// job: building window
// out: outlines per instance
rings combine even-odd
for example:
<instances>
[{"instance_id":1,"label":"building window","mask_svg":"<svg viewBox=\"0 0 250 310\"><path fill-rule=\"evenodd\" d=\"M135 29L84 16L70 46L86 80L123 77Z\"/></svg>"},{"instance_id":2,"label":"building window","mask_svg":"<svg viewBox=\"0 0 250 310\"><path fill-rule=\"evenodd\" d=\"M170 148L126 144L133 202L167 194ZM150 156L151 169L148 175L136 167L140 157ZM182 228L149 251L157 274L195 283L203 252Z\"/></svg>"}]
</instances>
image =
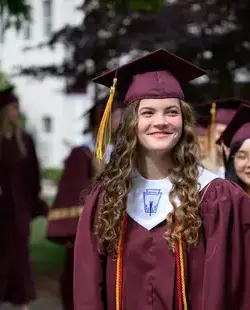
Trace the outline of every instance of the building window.
<instances>
[{"instance_id":1,"label":"building window","mask_svg":"<svg viewBox=\"0 0 250 310\"><path fill-rule=\"evenodd\" d=\"M29 40L31 37L31 23L29 22L24 22L23 31L24 38L25 40Z\"/></svg>"},{"instance_id":2,"label":"building window","mask_svg":"<svg viewBox=\"0 0 250 310\"><path fill-rule=\"evenodd\" d=\"M45 133L51 133L52 131L52 118L48 116L44 116L46 117L43 117L43 129Z\"/></svg>"},{"instance_id":3,"label":"building window","mask_svg":"<svg viewBox=\"0 0 250 310\"><path fill-rule=\"evenodd\" d=\"M51 35L52 31L52 0L43 0L43 6L44 24L44 35L47 37Z\"/></svg>"}]
</instances>

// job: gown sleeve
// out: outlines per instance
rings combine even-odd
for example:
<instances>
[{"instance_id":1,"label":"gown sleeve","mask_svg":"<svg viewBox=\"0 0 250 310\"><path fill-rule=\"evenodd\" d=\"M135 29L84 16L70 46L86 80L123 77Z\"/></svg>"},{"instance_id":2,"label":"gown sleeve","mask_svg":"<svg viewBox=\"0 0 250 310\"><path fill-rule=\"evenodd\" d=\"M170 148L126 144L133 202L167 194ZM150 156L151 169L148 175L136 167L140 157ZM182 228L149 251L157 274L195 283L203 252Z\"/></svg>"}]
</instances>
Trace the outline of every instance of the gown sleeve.
<instances>
[{"instance_id":1,"label":"gown sleeve","mask_svg":"<svg viewBox=\"0 0 250 310\"><path fill-rule=\"evenodd\" d=\"M78 226L75 245L74 260L74 310L104 310L104 301L103 297L105 285L105 278L104 274L105 266L105 255L100 251L97 238L93 232L93 221L97 202L97 198L100 192L100 185L92 191L91 192L86 199L84 207Z\"/></svg>"},{"instance_id":2,"label":"gown sleeve","mask_svg":"<svg viewBox=\"0 0 250 310\"><path fill-rule=\"evenodd\" d=\"M65 166L59 184L57 193L55 198L49 211L48 219L47 236L51 241L71 247L74 242L76 234L77 226L82 209L83 204L86 196L91 187L92 168L91 155L90 151L85 147L76 147L71 152L67 159L65 161Z\"/></svg>"},{"instance_id":3,"label":"gown sleeve","mask_svg":"<svg viewBox=\"0 0 250 310\"><path fill-rule=\"evenodd\" d=\"M250 197L246 195L240 187L231 181L218 179L212 182L213 183L206 195L203 206L204 214L205 241L206 245L204 279L203 285L202 310L220 310L224 309L231 310L246 310L250 309Z\"/></svg>"}]
</instances>

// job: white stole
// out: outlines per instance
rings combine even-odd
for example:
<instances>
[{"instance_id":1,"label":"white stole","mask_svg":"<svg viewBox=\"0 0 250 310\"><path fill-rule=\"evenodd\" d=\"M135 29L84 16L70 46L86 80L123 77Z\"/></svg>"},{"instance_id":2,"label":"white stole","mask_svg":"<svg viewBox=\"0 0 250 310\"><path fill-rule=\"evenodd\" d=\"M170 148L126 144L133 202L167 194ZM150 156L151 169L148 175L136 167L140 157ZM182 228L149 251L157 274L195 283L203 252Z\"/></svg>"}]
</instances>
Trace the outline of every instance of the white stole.
<instances>
[{"instance_id":1,"label":"white stole","mask_svg":"<svg viewBox=\"0 0 250 310\"><path fill-rule=\"evenodd\" d=\"M173 207L169 200L169 193L172 187L172 184L168 178L163 179L159 180L152 180L146 179L141 176L137 170L134 170L132 177L132 187L128 194L127 205L127 212L130 217L136 222L148 230L150 230L155 227L162 222L166 220L167 216L173 209ZM198 182L201 186L201 190L210 182L219 176L203 168L199 167L200 174ZM176 200L177 207L180 202L177 197Z\"/></svg>"}]
</instances>

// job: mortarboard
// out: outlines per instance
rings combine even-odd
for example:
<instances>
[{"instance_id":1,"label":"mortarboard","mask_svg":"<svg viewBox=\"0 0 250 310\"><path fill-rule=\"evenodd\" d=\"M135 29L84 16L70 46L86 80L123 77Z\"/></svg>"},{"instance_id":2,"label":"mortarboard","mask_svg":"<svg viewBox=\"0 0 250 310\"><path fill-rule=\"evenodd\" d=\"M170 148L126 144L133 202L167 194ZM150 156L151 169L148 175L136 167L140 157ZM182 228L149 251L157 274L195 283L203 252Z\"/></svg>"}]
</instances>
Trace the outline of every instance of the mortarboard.
<instances>
[{"instance_id":1,"label":"mortarboard","mask_svg":"<svg viewBox=\"0 0 250 310\"><path fill-rule=\"evenodd\" d=\"M237 110L242 103L250 104L248 102L242 99L238 98L221 98L209 103L196 105L196 110L201 113L206 113L206 115L209 115L214 103L214 114L215 112L214 121L215 123L219 123L223 124L228 125L231 120L234 116Z\"/></svg>"},{"instance_id":2,"label":"mortarboard","mask_svg":"<svg viewBox=\"0 0 250 310\"><path fill-rule=\"evenodd\" d=\"M17 97L16 97L12 91L12 89L7 89L9 90L6 90L2 92L0 92L0 108L14 102L19 103L19 101Z\"/></svg>"},{"instance_id":3,"label":"mortarboard","mask_svg":"<svg viewBox=\"0 0 250 310\"><path fill-rule=\"evenodd\" d=\"M95 102L88 110L84 112L83 117L84 117L93 113L94 113L97 108L103 108L103 110L104 110L109 97L106 95L105 97L99 98L95 101ZM116 99L112 106L114 110L121 107L121 103L117 100Z\"/></svg>"},{"instance_id":4,"label":"mortarboard","mask_svg":"<svg viewBox=\"0 0 250 310\"><path fill-rule=\"evenodd\" d=\"M107 96L103 98L101 98L96 100L92 106L86 111L84 112L83 116L85 116L89 115L95 111L98 107L103 108L101 107L105 108L106 102L107 104L108 96Z\"/></svg>"},{"instance_id":5,"label":"mortarboard","mask_svg":"<svg viewBox=\"0 0 250 310\"><path fill-rule=\"evenodd\" d=\"M201 116L197 118L196 123L196 127L195 129L197 136L207 136L207 132L209 124L209 118L204 116Z\"/></svg>"},{"instance_id":6,"label":"mortarboard","mask_svg":"<svg viewBox=\"0 0 250 310\"><path fill-rule=\"evenodd\" d=\"M89 125L85 130L84 128L83 134L87 134L87 133L91 132L92 128L99 124L100 123L96 124L96 122L101 122L101 120L108 98L108 96L106 96L96 100L93 106L85 112L84 111L83 117L88 116L89 120ZM120 102L116 100L112 107L112 109L113 113L117 109L121 108L121 106ZM100 114L100 118L99 116Z\"/></svg>"},{"instance_id":7,"label":"mortarboard","mask_svg":"<svg viewBox=\"0 0 250 310\"><path fill-rule=\"evenodd\" d=\"M93 128L94 127L98 125L99 124L96 124L98 117L100 120L98 121L101 121L101 118L104 111L107 100L108 97L104 97L96 100L91 108L90 108L85 112L84 113L82 117L84 117L88 116L89 122L88 127L84 129L83 134L87 134L91 132ZM100 118L99 116L100 114Z\"/></svg>"},{"instance_id":8,"label":"mortarboard","mask_svg":"<svg viewBox=\"0 0 250 310\"><path fill-rule=\"evenodd\" d=\"M216 143L220 144L221 142L228 147L230 147L236 142L241 140L250 139L250 105L242 104L237 111L235 115L224 131L221 136Z\"/></svg>"},{"instance_id":9,"label":"mortarboard","mask_svg":"<svg viewBox=\"0 0 250 310\"><path fill-rule=\"evenodd\" d=\"M206 74L206 71L175 55L167 51L160 49L120 67L103 74L92 80L95 81L94 82L110 88L110 94L104 113L100 126L97 138L96 151L96 156L98 159L102 159L103 155L102 151L105 146L103 142L106 138L106 141L110 139L110 133L107 132L107 124L110 118L110 115L112 103L115 92L117 89L118 94L124 98L124 105L127 105L142 99L159 98L178 98L182 100L185 98L180 84L186 83Z\"/></svg>"}]
</instances>

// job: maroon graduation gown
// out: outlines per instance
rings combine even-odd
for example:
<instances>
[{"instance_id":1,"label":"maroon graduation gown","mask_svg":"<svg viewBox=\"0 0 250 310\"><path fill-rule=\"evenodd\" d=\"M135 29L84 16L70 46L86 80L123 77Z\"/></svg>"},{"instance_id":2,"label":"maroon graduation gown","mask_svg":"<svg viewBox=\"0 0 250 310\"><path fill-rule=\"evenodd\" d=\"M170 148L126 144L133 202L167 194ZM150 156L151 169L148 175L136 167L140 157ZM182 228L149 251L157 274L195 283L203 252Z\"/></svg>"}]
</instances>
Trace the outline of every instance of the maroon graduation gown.
<instances>
[{"instance_id":1,"label":"maroon graduation gown","mask_svg":"<svg viewBox=\"0 0 250 310\"><path fill-rule=\"evenodd\" d=\"M8 301L14 304L24 304L31 300L35 297L35 291L29 258L29 246L30 224L31 219L39 215L46 215L48 205L39 199L40 187L40 176L37 158L33 142L30 136L23 132L22 137L26 147L27 156L21 160L15 139L3 139L0 146L0 187L1 191L0 198L0 295L0 301Z\"/></svg>"},{"instance_id":2,"label":"maroon graduation gown","mask_svg":"<svg viewBox=\"0 0 250 310\"><path fill-rule=\"evenodd\" d=\"M74 241L77 229L77 226L82 208L83 203L88 191L91 186L92 168L92 154L86 146L80 146L74 148L66 160L64 169L58 188L57 194L49 213L48 220L47 236L50 240L61 244L65 244L69 241Z\"/></svg>"},{"instance_id":3,"label":"maroon graduation gown","mask_svg":"<svg viewBox=\"0 0 250 310\"><path fill-rule=\"evenodd\" d=\"M57 194L49 214L47 236L49 240L67 246L66 251L66 256L64 268L60 283L61 294L64 310L69 310L73 309L73 255L74 251L73 246L77 229L77 226L82 208L83 202L88 190L91 186L92 170L92 154L86 146L80 146L73 149L67 159L66 158L63 174L60 181Z\"/></svg>"},{"instance_id":4,"label":"maroon graduation gown","mask_svg":"<svg viewBox=\"0 0 250 310\"><path fill-rule=\"evenodd\" d=\"M250 304L250 199L239 186L227 180L217 179L211 182L204 196L201 206L201 212L204 228L199 244L185 253L188 310L250 310ZM149 232L129 217L126 245L124 251L124 268L123 309L164 310L171 310L176 309L175 272L175 266L174 257L163 238L163 234L165 230L165 223L160 224ZM115 310L115 285L116 261L109 257L102 251L98 251L98 242L92 231L93 218L95 214L96 203L101 187L96 187L91 193L86 201L79 223L75 247L74 296L75 310Z\"/></svg>"}]
</instances>

